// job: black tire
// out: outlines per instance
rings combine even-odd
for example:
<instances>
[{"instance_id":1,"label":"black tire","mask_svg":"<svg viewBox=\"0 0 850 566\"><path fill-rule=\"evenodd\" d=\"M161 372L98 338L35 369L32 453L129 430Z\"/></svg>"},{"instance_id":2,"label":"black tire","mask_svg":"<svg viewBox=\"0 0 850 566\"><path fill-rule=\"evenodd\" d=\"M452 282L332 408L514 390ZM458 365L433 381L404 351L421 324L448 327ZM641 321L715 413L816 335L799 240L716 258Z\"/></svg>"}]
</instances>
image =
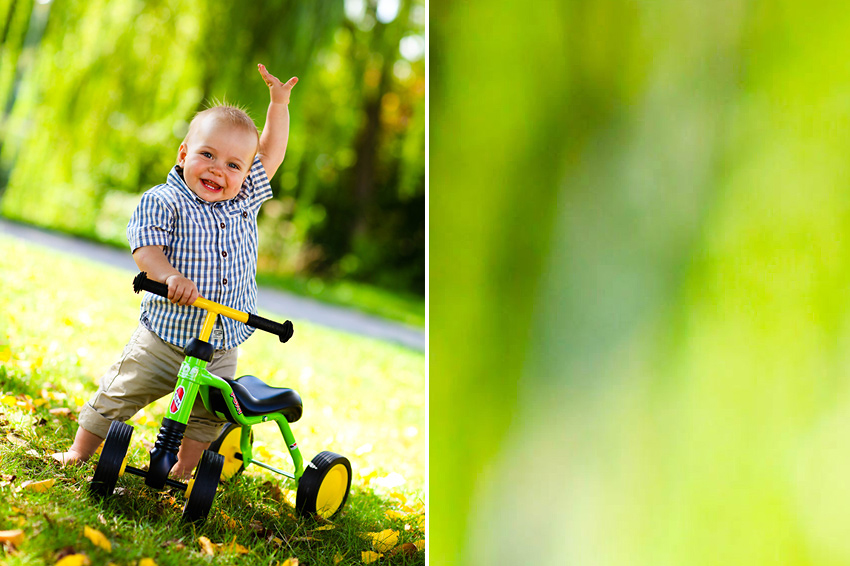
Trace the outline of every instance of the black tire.
<instances>
[{"instance_id":1,"label":"black tire","mask_svg":"<svg viewBox=\"0 0 850 566\"><path fill-rule=\"evenodd\" d=\"M220 454L224 457L224 462L221 475L221 481L226 481L237 476L243 472L245 468L244 463L241 458L241 426L234 423L227 423L218 437L209 448L210 451ZM250 437L250 441L253 445L254 436L251 430Z\"/></svg>"},{"instance_id":2,"label":"black tire","mask_svg":"<svg viewBox=\"0 0 850 566\"><path fill-rule=\"evenodd\" d=\"M296 497L296 510L302 516L311 516L318 515L328 520L342 509L347 499L351 484L352 472L349 460L343 456L329 451L323 451L314 457L305 470L299 481Z\"/></svg>"},{"instance_id":3,"label":"black tire","mask_svg":"<svg viewBox=\"0 0 850 566\"><path fill-rule=\"evenodd\" d=\"M182 519L187 522L204 522L212 506L224 462L224 457L217 453L205 450L195 473L194 479L190 481L191 488L182 515Z\"/></svg>"},{"instance_id":4,"label":"black tire","mask_svg":"<svg viewBox=\"0 0 850 566\"><path fill-rule=\"evenodd\" d=\"M133 427L122 422L112 421L90 486L90 491L97 496L106 497L112 495L117 481L123 471L124 462L133 432Z\"/></svg>"}]
</instances>

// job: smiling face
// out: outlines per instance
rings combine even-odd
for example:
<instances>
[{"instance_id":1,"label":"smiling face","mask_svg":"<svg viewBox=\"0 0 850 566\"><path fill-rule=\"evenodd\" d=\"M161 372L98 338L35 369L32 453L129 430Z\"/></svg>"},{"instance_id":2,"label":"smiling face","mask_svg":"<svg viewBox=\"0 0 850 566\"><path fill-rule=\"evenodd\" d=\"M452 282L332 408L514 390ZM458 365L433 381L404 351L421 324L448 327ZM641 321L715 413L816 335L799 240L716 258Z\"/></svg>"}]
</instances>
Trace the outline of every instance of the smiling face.
<instances>
[{"instance_id":1,"label":"smiling face","mask_svg":"<svg viewBox=\"0 0 850 566\"><path fill-rule=\"evenodd\" d=\"M187 137L180 146L178 154L178 163L183 169L184 182L198 197L208 202L218 202L232 199L239 194L242 184L250 170L258 145L257 132L251 132L228 123L210 114L200 119L200 123L194 125Z\"/></svg>"}]
</instances>

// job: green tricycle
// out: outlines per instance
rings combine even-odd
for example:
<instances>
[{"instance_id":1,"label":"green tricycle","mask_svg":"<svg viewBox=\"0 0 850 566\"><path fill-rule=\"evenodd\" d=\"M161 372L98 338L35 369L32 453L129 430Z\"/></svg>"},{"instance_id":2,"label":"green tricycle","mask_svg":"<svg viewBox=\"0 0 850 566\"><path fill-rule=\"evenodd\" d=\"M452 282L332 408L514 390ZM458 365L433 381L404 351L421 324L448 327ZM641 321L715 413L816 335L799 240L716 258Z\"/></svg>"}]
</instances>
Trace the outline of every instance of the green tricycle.
<instances>
[{"instance_id":1,"label":"green tricycle","mask_svg":"<svg viewBox=\"0 0 850 566\"><path fill-rule=\"evenodd\" d=\"M186 498L182 518L188 522L202 522L209 514L219 482L237 476L251 463L293 480L297 486L296 509L300 515L330 518L342 509L349 494L352 475L350 462L346 457L327 451L320 452L305 466L289 423L299 420L302 414L302 400L293 389L271 387L255 376L247 375L231 380L213 375L205 368L213 358L214 348L208 341L219 314L276 335L285 343L294 335L291 321L282 324L251 314L242 312L200 297L192 305L206 310L207 314L199 337L191 340L184 349L186 356L179 370L175 389L166 415L163 420L146 470L128 465L126 457L134 427L122 422L112 421L90 487L91 492L104 498L113 494L118 478L126 473L143 477L147 486L158 489L168 486L184 491ZM186 483L167 478L175 462L192 407L198 395L208 411L227 422L219 436L203 454L191 480ZM256 460L252 456L253 426L268 421L276 422L293 462L293 472L287 472ZM135 292L145 291L167 297L168 285L149 279L143 271L134 278L133 287Z\"/></svg>"}]
</instances>

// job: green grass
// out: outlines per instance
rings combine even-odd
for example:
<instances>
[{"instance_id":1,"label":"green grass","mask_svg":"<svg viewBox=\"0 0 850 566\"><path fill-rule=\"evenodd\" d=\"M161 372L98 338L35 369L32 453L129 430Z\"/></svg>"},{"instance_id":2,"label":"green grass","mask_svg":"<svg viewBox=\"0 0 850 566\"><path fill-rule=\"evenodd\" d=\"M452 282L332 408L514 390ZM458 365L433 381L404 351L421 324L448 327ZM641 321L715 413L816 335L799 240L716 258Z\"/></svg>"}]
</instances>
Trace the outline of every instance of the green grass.
<instances>
[{"instance_id":1,"label":"green grass","mask_svg":"<svg viewBox=\"0 0 850 566\"><path fill-rule=\"evenodd\" d=\"M344 280L324 280L317 277L304 278L298 277L286 277L259 271L257 278L259 284L279 289L327 303L360 311L364 313L420 328L425 327L425 301L423 297L410 293L395 292L364 283ZM124 233L127 215L132 212L136 199L132 198L133 207L128 210L122 209L112 221L110 229L104 233L74 232L74 237L82 238L127 251ZM7 210L3 217L16 222L30 223L32 219L10 215ZM43 226L47 229L56 229L49 226Z\"/></svg>"},{"instance_id":2,"label":"green grass","mask_svg":"<svg viewBox=\"0 0 850 566\"><path fill-rule=\"evenodd\" d=\"M76 429L75 413L94 391L100 374L118 355L135 327L140 297L131 292L131 274L0 237L5 254L0 257L0 312L0 530L23 529L26 538L20 546L0 546L0 564L53 564L66 553L85 553L93 564L133 564L150 557L158 566L196 563L266 565L297 557L301 564L347 564L362 564L362 553L374 548L361 534L391 529L399 532L398 545L423 540L427 456L426 393L423 355L405 348L336 332L295 319L296 335L286 346L259 331L240 350L239 373L253 373L270 384L295 388L304 399L304 417L291 426L306 460L326 449L349 456L354 472L351 495L345 509L327 530L313 520L297 518L293 508L294 484L258 467L250 467L238 480L221 486L208 521L199 527L180 525L183 494L147 489L140 477L122 476L116 496L104 502L90 498L87 490L97 457L80 468L60 469L48 455L68 446ZM132 464L142 468L164 412L164 399L129 420L135 428L129 456ZM281 469L292 469L274 424L255 427L255 457ZM249 551L241 556L222 550L214 556L203 556L198 539L203 536L220 545L235 542ZM378 564L425 564L424 552L381 558ZM85 527L100 530L112 544L111 553L97 547L84 536ZM55 484L42 494L23 487L26 481L53 479ZM50 410L70 408L69 416Z\"/></svg>"}]
</instances>

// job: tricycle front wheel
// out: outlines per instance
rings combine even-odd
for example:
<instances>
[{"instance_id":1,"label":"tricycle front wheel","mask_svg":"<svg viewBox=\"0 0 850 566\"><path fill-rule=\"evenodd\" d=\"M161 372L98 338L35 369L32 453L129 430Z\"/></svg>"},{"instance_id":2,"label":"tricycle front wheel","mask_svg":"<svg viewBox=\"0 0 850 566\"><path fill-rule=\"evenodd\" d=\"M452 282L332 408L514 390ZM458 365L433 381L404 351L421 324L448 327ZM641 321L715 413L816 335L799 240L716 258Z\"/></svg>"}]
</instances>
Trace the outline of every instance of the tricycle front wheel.
<instances>
[{"instance_id":1,"label":"tricycle front wheel","mask_svg":"<svg viewBox=\"0 0 850 566\"><path fill-rule=\"evenodd\" d=\"M205 450L187 491L187 501L184 507L182 517L185 522L201 522L205 520L212 506L222 470L224 459L221 455L211 451Z\"/></svg>"},{"instance_id":2,"label":"tricycle front wheel","mask_svg":"<svg viewBox=\"0 0 850 566\"><path fill-rule=\"evenodd\" d=\"M117 480L123 472L124 464L133 431L133 427L122 422L112 421L103 448L90 485L90 490L93 494L103 497L112 496Z\"/></svg>"},{"instance_id":3,"label":"tricycle front wheel","mask_svg":"<svg viewBox=\"0 0 850 566\"><path fill-rule=\"evenodd\" d=\"M352 475L351 466L349 460L343 456L329 451L324 451L315 456L305 470L299 481L296 497L296 509L300 515L307 516L318 515L323 518L328 519L340 511L343 507L349 493Z\"/></svg>"}]
</instances>

